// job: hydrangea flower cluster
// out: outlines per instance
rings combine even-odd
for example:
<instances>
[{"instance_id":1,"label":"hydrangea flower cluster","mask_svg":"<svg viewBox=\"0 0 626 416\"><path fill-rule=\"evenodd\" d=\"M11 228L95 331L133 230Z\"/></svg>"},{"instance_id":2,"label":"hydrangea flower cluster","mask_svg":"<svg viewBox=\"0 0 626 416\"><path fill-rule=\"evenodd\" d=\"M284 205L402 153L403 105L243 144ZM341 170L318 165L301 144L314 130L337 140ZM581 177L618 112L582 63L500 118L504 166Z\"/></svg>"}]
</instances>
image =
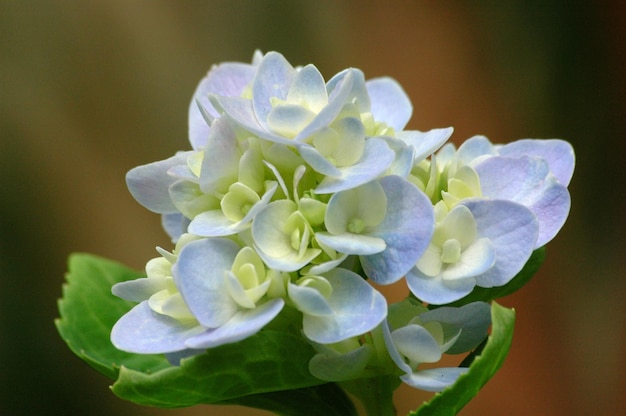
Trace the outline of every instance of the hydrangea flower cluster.
<instances>
[{"instance_id":1,"label":"hydrangea flower cluster","mask_svg":"<svg viewBox=\"0 0 626 416\"><path fill-rule=\"evenodd\" d=\"M143 354L165 353L175 364L179 358L255 335L286 309L298 311L297 327L318 353L310 362L311 373L322 380L342 381L379 374L395 374L414 387L437 392L454 382L464 368L417 369L420 363L436 363L444 353L463 353L476 347L485 337L490 324L489 305L481 302L429 310L422 304L444 305L467 296L475 287L504 286L521 270L533 251L549 242L562 226L569 212L568 184L575 164L571 146L562 140L521 140L501 147L478 135L457 148L445 143L452 134L452 127L427 131L403 130L412 115L411 103L400 85L389 77L366 80L361 70L349 68L326 81L315 66L294 67L278 52L256 53L251 64L224 63L212 68L198 86L189 109L190 149L167 159L131 169L126 178L131 193L145 208L162 215L163 225L176 247L170 252L158 247L159 256L146 264L146 278L115 284L113 294L139 304L117 321L110 338L120 350ZM413 297L391 306L369 281L382 285L392 284L405 278Z\"/></svg>"}]
</instances>

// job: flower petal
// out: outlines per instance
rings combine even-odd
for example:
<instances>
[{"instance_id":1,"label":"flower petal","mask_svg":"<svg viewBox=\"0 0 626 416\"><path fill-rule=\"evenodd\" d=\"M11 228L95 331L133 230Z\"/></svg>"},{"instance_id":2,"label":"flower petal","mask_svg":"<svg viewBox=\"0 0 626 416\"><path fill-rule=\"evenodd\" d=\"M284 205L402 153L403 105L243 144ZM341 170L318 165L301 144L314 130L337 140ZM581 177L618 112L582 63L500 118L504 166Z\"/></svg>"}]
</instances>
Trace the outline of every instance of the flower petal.
<instances>
[{"instance_id":1,"label":"flower petal","mask_svg":"<svg viewBox=\"0 0 626 416\"><path fill-rule=\"evenodd\" d=\"M514 202L503 200L490 200L476 199L463 201L462 204L469 208L473 215L476 222L479 238L488 238L492 242L496 258L495 264L484 273L476 277L477 284L482 287L491 287L504 285L520 271L532 253L537 239L539 225L533 213L524 206Z\"/></svg>"},{"instance_id":2,"label":"flower petal","mask_svg":"<svg viewBox=\"0 0 626 416\"><path fill-rule=\"evenodd\" d=\"M339 342L351 337L363 334L373 329L381 323L387 314L387 306L385 298L370 285L360 276L348 270L335 268L322 276L328 280L332 287L332 293L327 301L334 313L329 316L316 316L305 314L303 318L303 331L308 338L316 342L324 344Z\"/></svg>"},{"instance_id":3,"label":"flower petal","mask_svg":"<svg viewBox=\"0 0 626 416\"><path fill-rule=\"evenodd\" d=\"M411 361L418 363L430 363L439 361L442 355L441 348L439 344L426 328L415 324L410 324L394 330L391 334L391 338L399 353Z\"/></svg>"},{"instance_id":4,"label":"flower petal","mask_svg":"<svg viewBox=\"0 0 626 416\"><path fill-rule=\"evenodd\" d=\"M189 139L194 149L198 149L203 148L206 144L208 139L210 128L199 107L202 106L210 116L215 117L220 116L209 100L209 94L216 94L226 96L240 96L244 90L252 80L256 69L253 65L238 63L223 63L210 69L206 77L201 80L194 93L189 108Z\"/></svg>"},{"instance_id":5,"label":"flower petal","mask_svg":"<svg viewBox=\"0 0 626 416\"><path fill-rule=\"evenodd\" d=\"M562 185L567 186L572 178L575 165L575 157L573 147L568 142L558 139L541 140L535 139L521 139L505 145L498 149L498 153L503 156L514 157L519 157L525 155L542 157L547 162L553 175L557 178Z\"/></svg>"},{"instance_id":6,"label":"flower petal","mask_svg":"<svg viewBox=\"0 0 626 416\"><path fill-rule=\"evenodd\" d=\"M570 196L568 190L550 173L548 163L540 158L523 156L519 158L499 157L491 157L483 161L476 166L476 171L479 175L483 194L487 198L510 200L521 204L529 208L536 216L539 223L539 233L535 248L543 246L553 238L563 226L569 213L570 205Z\"/></svg>"},{"instance_id":7,"label":"flower petal","mask_svg":"<svg viewBox=\"0 0 626 416\"><path fill-rule=\"evenodd\" d=\"M468 368L464 367L449 367L445 368L436 368L417 371L413 373L404 375L400 377L404 382L412 387L431 392L438 392L453 384L457 380L459 376L468 371Z\"/></svg>"},{"instance_id":8,"label":"flower petal","mask_svg":"<svg viewBox=\"0 0 626 416\"><path fill-rule=\"evenodd\" d=\"M423 273L417 267L413 267L406 275L406 281L411 292L419 299L425 302L437 305L449 303L462 298L471 292L476 284L476 279L472 277L450 281L446 281L439 276L429 276Z\"/></svg>"},{"instance_id":9,"label":"flower petal","mask_svg":"<svg viewBox=\"0 0 626 416\"><path fill-rule=\"evenodd\" d=\"M334 193L353 188L366 183L382 175L391 165L395 157L395 153L387 144L384 140L376 138L370 138L365 141L363 154L359 162L351 166L339 168L340 176L336 177L327 176L314 191L319 194L325 194Z\"/></svg>"},{"instance_id":10,"label":"flower petal","mask_svg":"<svg viewBox=\"0 0 626 416\"><path fill-rule=\"evenodd\" d=\"M141 354L153 354L174 352L186 349L185 340L203 331L202 327L196 324L184 325L172 318L157 313L151 310L147 301L143 301L120 318L113 327L111 331L111 341L115 347L123 351Z\"/></svg>"},{"instance_id":11,"label":"flower petal","mask_svg":"<svg viewBox=\"0 0 626 416\"><path fill-rule=\"evenodd\" d=\"M400 131L405 127L411 116L413 109L410 101L407 95L398 82L391 78L384 77L369 80L365 83L371 102L371 112L377 122L383 122L390 126L396 131Z\"/></svg>"},{"instance_id":12,"label":"flower petal","mask_svg":"<svg viewBox=\"0 0 626 416\"><path fill-rule=\"evenodd\" d=\"M133 197L143 206L153 212L161 214L172 214L178 212L170 198L168 187L179 179L171 176L167 173L170 168L179 165L186 165L187 158L194 152L181 152L167 159L136 167L130 170L126 176L126 182L129 190Z\"/></svg>"},{"instance_id":13,"label":"flower petal","mask_svg":"<svg viewBox=\"0 0 626 416\"><path fill-rule=\"evenodd\" d=\"M461 330L460 334L456 341L449 349L445 351L448 354L457 354L469 351L477 346L487 335L487 330L491 324L490 305L484 302L475 302L459 307L443 307L427 311L420 315L420 319L422 323L433 322L438 322L442 325L444 332L444 340Z\"/></svg>"},{"instance_id":14,"label":"flower petal","mask_svg":"<svg viewBox=\"0 0 626 416\"><path fill-rule=\"evenodd\" d=\"M236 342L254 335L275 318L280 312L284 305L284 300L277 298L251 309L240 310L225 323L218 328L211 329L187 339L185 343L187 347L196 349L201 348L213 348L222 345Z\"/></svg>"},{"instance_id":15,"label":"flower petal","mask_svg":"<svg viewBox=\"0 0 626 416\"><path fill-rule=\"evenodd\" d=\"M281 100L285 100L293 80L296 75L296 71L282 55L276 52L269 52L263 58L256 73L252 86L253 99L252 103L257 119L262 126L267 129L266 119L273 108L271 98L277 98Z\"/></svg>"},{"instance_id":16,"label":"flower petal","mask_svg":"<svg viewBox=\"0 0 626 416\"><path fill-rule=\"evenodd\" d=\"M112 290L111 290L114 295L126 300L136 302L140 302L146 300L155 293L165 289L168 287L169 277L151 277L149 278L142 278L120 282L113 285Z\"/></svg>"},{"instance_id":17,"label":"flower petal","mask_svg":"<svg viewBox=\"0 0 626 416\"><path fill-rule=\"evenodd\" d=\"M445 143L453 133L453 127L449 127L447 128L443 128L433 129L426 132L423 132L415 130L398 132L396 136L403 141L414 148L415 150L413 163L416 164L431 155Z\"/></svg>"},{"instance_id":18,"label":"flower petal","mask_svg":"<svg viewBox=\"0 0 626 416\"><path fill-rule=\"evenodd\" d=\"M177 261L172 268L172 272L176 285L192 313L203 326L211 328L219 327L228 321L238 310L238 306L229 295L225 285L225 273L230 269L240 246L229 240L218 238L194 240L187 244L181 249Z\"/></svg>"},{"instance_id":19,"label":"flower petal","mask_svg":"<svg viewBox=\"0 0 626 416\"><path fill-rule=\"evenodd\" d=\"M385 192L387 199L387 212L384 220L369 233L369 235L382 238L387 246L383 252L367 256L360 256L360 261L367 276L379 284L391 284L403 277L413 266L428 246L434 229L434 214L432 204L428 198L414 185L398 176L386 176L379 180Z\"/></svg>"},{"instance_id":20,"label":"flower petal","mask_svg":"<svg viewBox=\"0 0 626 416\"><path fill-rule=\"evenodd\" d=\"M348 232L338 235L334 235L324 232L319 232L315 234L316 239L322 243L341 253L359 255L369 255L382 252L386 247L386 243L382 238L359 234L348 233Z\"/></svg>"},{"instance_id":21,"label":"flower petal","mask_svg":"<svg viewBox=\"0 0 626 416\"><path fill-rule=\"evenodd\" d=\"M290 299L298 310L305 314L315 316L328 316L334 313L327 300L317 289L309 287L296 285L297 284L288 284L288 294Z\"/></svg>"}]
</instances>

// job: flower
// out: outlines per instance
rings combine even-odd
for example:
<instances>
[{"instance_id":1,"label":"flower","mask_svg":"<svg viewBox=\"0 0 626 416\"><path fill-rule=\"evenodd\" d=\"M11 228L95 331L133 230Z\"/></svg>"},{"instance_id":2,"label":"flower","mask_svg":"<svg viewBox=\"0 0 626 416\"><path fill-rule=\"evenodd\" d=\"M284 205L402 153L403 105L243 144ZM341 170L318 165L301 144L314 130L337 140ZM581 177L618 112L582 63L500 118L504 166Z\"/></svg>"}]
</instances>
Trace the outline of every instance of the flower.
<instances>
[{"instance_id":1,"label":"flower","mask_svg":"<svg viewBox=\"0 0 626 416\"><path fill-rule=\"evenodd\" d=\"M532 253L538 234L539 224L532 212L519 204L504 200L468 199L453 208L437 223L433 239L425 253L406 276L407 283L412 292L421 300L435 304L445 304L459 299L470 293L475 286L486 287L502 286L515 276L522 268ZM441 212L446 210L445 204L438 204Z\"/></svg>"},{"instance_id":2,"label":"flower","mask_svg":"<svg viewBox=\"0 0 626 416\"><path fill-rule=\"evenodd\" d=\"M408 299L389 306L389 313L384 322L370 333L333 344L312 343L318 353L309 361L309 369L317 377L323 380L337 382L361 378L368 378L390 374L399 376L402 381L413 387L429 391L440 391L454 382L467 368L453 367L418 369L420 364L438 362L442 357L443 353L458 354L473 350L487 335L487 330L491 322L489 305L483 302L474 302L458 308L444 307L430 311L414 301Z\"/></svg>"},{"instance_id":3,"label":"flower","mask_svg":"<svg viewBox=\"0 0 626 416\"><path fill-rule=\"evenodd\" d=\"M454 383L459 376L468 370L463 367L451 367L424 369L417 369L421 363L431 363L439 361L444 353L456 354L469 351L477 346L485 337L491 321L489 304L481 302L474 302L458 308L447 307L428 311L420 305L407 301L390 306L388 319L383 327L384 340L389 354L393 361L405 374L400 377L405 383L413 387L429 391L440 391Z\"/></svg>"},{"instance_id":4,"label":"flower","mask_svg":"<svg viewBox=\"0 0 626 416\"><path fill-rule=\"evenodd\" d=\"M493 145L484 136L475 136L462 144L457 151L452 144L446 145L429 160L422 160L414 164L408 179L425 192L435 206L436 222L434 235L427 250L407 275L407 283L413 294L423 301L435 304L443 304L455 301L469 294L475 286L487 288L506 284L520 271L534 250L548 243L561 228L569 212L570 200L566 186L572 175L574 164L573 152L570 145L560 140L541 141L528 139L502 146Z\"/></svg>"},{"instance_id":5,"label":"flower","mask_svg":"<svg viewBox=\"0 0 626 416\"><path fill-rule=\"evenodd\" d=\"M251 63L226 63L213 67L196 88L189 110L190 150L130 170L126 178L130 192L141 205L162 216L163 225L176 246L171 253L159 248L160 257L147 262L145 278L114 285L113 294L139 304L119 319L110 336L118 349L141 354L165 353L174 365L183 357L251 337L270 326L304 337L318 351L309 364L310 373L325 381L345 381L370 377L395 377L416 388L437 392L456 381L466 368L423 368L422 363L437 363L444 353L458 354L475 348L486 336L490 322L489 305L478 301L456 308L445 306L466 296L475 289L505 286L525 265L533 251L553 239L567 218L570 202L567 187L574 171L572 146L561 140L524 140L497 146L481 135L469 139L458 148L445 142L454 130L450 127L425 131L405 130L413 108L401 86L391 78L366 79L359 69L347 68L326 81L316 66L293 67L279 52L255 53ZM413 297L392 305L369 283L392 284L404 278Z\"/></svg>"}]
</instances>

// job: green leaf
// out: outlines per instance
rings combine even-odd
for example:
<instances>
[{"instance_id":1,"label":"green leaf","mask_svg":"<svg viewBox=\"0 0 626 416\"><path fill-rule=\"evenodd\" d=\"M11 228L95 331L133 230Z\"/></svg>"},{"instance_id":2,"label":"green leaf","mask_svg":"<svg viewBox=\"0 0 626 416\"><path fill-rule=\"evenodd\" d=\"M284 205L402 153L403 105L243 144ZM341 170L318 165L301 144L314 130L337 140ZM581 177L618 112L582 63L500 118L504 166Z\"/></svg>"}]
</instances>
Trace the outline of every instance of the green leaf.
<instances>
[{"instance_id":1,"label":"green leaf","mask_svg":"<svg viewBox=\"0 0 626 416\"><path fill-rule=\"evenodd\" d=\"M126 353L116 349L110 342L110 331L116 321L134 305L111 294L111 287L117 282L144 277L141 273L130 269L118 263L88 254L72 254L69 260L69 271L66 276L66 283L63 288L63 297L58 302L60 318L54 321L61 336L75 354L101 373L113 379L117 378L120 366L153 373L170 365L163 355L139 355Z\"/></svg>"},{"instance_id":2,"label":"green leaf","mask_svg":"<svg viewBox=\"0 0 626 416\"><path fill-rule=\"evenodd\" d=\"M308 363L314 352L311 346L301 337L289 333L269 330L261 332L240 342L210 349L206 353L182 360L180 366L172 367L152 374L148 374L123 367L118 379L112 388L114 393L120 397L134 402L138 404L162 407L180 407L221 402L227 400L233 403L240 403L236 398L253 394L293 389L318 385L326 382L312 376L308 369Z\"/></svg>"},{"instance_id":3,"label":"green leaf","mask_svg":"<svg viewBox=\"0 0 626 416\"><path fill-rule=\"evenodd\" d=\"M481 354L474 359L467 373L463 374L454 384L436 395L428 402L415 411L410 413L409 416L449 416L456 415L478 392L499 369L507 356L512 341L515 318L515 311L501 306L493 301L491 310L492 320L492 330L487 342Z\"/></svg>"},{"instance_id":4,"label":"green leaf","mask_svg":"<svg viewBox=\"0 0 626 416\"><path fill-rule=\"evenodd\" d=\"M318 386L275 392L251 395L239 398L233 402L227 401L219 404L235 404L267 410L282 416L301 416L306 414L308 416L357 416L356 410L352 402L348 397L343 390L333 383L329 383Z\"/></svg>"},{"instance_id":5,"label":"green leaf","mask_svg":"<svg viewBox=\"0 0 626 416\"><path fill-rule=\"evenodd\" d=\"M308 363L315 351L299 334L290 333L287 329L294 319L302 318L289 307L263 331L243 341L209 350L203 354L182 360L180 366L171 366L164 355L145 355L125 353L116 349L110 342L110 331L117 320L133 307L134 303L123 300L111 294L111 287L118 282L139 278L145 275L112 261L86 254L73 254L69 261L69 270L63 290L63 297L59 302L60 317L55 323L61 336L75 354L106 376L117 380L112 387L113 392L122 398L141 404L163 407L181 407L204 403L236 404L266 409L287 416L310 413L312 408L321 416L357 415L353 404L337 385L314 378L308 370Z\"/></svg>"},{"instance_id":6,"label":"green leaf","mask_svg":"<svg viewBox=\"0 0 626 416\"><path fill-rule=\"evenodd\" d=\"M451 303L443 305L430 305L429 308L434 309L443 306L448 306L459 307L477 301L489 302L495 299L510 295L525 285L534 275L539 269L545 258L545 246L534 251L531 256L522 269L514 278L505 285L498 287L489 288L475 287L471 293L461 299Z\"/></svg>"}]
</instances>

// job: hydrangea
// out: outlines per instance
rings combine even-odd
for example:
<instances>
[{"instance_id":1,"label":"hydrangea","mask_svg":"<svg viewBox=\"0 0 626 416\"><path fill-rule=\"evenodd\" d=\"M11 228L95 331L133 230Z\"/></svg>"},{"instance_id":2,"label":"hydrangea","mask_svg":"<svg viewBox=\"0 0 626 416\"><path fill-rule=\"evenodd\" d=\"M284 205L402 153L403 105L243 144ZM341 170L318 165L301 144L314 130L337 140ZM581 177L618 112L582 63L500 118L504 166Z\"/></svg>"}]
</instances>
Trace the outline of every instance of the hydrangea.
<instances>
[{"instance_id":1,"label":"hydrangea","mask_svg":"<svg viewBox=\"0 0 626 416\"><path fill-rule=\"evenodd\" d=\"M438 362L442 354L468 352L485 339L490 322L488 304L480 302L428 310L421 302L440 306L463 298L477 286L487 288L506 285L522 268L534 250L549 242L563 225L569 210L568 184L574 170L572 146L561 140L523 140L505 145L494 145L481 135L470 139L457 148L443 143L452 135L452 127L426 131L404 130L413 110L400 84L390 78L367 79L359 69L349 68L326 80L315 66L293 67L281 54L256 52L251 64L226 63L213 67L197 87L189 108L189 137L191 148L166 159L134 168L127 175L128 189L139 203L162 216L163 225L176 247L171 253L159 248L161 256L148 262L145 278L114 285L113 294L139 304L122 317L112 329L111 340L118 349L143 354L166 353L174 364L181 357L249 338L283 315L316 350L309 369L321 380L340 381L390 374L414 387L437 392L452 383L466 370L459 368L421 368L421 364ZM405 278L413 297L390 306L369 281L386 286Z\"/></svg>"},{"instance_id":2,"label":"hydrangea","mask_svg":"<svg viewBox=\"0 0 626 416\"><path fill-rule=\"evenodd\" d=\"M428 195L435 208L436 223L434 235L428 249L407 275L407 282L413 294L424 301L435 304L444 304L458 300L470 293L475 286L487 288L505 285L520 271L534 250L546 244L556 235L566 220L571 205L567 187L574 170L574 154L570 144L561 140L523 140L502 146L494 145L484 136L475 136L462 144L457 151L450 143L429 159L414 164L409 179Z\"/></svg>"}]
</instances>

